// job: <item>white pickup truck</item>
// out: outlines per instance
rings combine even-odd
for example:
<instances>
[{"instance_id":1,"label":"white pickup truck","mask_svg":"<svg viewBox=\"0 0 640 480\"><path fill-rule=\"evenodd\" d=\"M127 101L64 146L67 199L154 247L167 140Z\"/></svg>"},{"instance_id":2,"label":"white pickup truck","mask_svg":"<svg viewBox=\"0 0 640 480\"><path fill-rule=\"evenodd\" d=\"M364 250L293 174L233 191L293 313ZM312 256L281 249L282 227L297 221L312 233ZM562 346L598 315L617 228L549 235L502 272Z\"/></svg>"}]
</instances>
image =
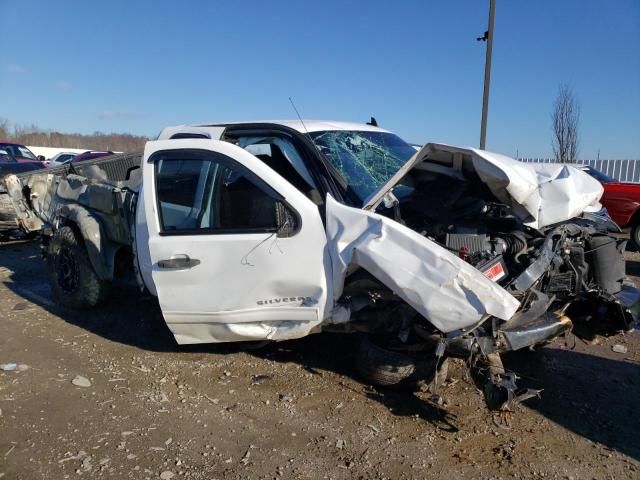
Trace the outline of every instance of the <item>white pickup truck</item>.
<instances>
[{"instance_id":1,"label":"white pickup truck","mask_svg":"<svg viewBox=\"0 0 640 480\"><path fill-rule=\"evenodd\" d=\"M64 306L90 308L106 298L113 278L130 266L140 285L158 298L164 318L178 343L285 340L327 330L359 333L358 368L364 376L381 385L414 385L423 379L435 389L447 356L472 357L489 403L499 407L533 395L516 391L515 375L504 370L499 354L545 343L574 329L585 336L598 329L626 329L637 317L639 291L624 282L624 243L608 234L618 229L598 204L603 187L588 175L567 165L525 165L507 157L476 149L429 143L419 151L392 133L371 124L315 121L280 121L169 127L147 144L143 154L126 154L5 178L21 229L41 230L53 293Z\"/></svg>"}]
</instances>

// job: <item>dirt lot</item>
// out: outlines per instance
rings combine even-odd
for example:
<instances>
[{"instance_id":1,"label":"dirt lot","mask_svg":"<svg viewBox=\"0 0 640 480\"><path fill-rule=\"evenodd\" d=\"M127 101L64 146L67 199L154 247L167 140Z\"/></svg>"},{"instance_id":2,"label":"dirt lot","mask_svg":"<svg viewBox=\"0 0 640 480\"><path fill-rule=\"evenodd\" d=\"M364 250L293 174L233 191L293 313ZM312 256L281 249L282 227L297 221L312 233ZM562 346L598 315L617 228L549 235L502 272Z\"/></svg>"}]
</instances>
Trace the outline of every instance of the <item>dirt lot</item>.
<instances>
[{"instance_id":1,"label":"dirt lot","mask_svg":"<svg viewBox=\"0 0 640 480\"><path fill-rule=\"evenodd\" d=\"M352 367L352 345L350 337L325 334L251 350L237 346L177 347L165 326L156 303L130 287L117 287L105 308L79 313L58 309L51 300L37 242L18 242L0 245L0 364L17 363L15 371L0 371L0 477L6 479L121 478L142 479L287 478L486 478L539 477L573 479L640 478L640 416L637 408L640 397L640 334L634 333L602 339L593 345L560 341L539 351L509 359L508 366L522 375L524 384L544 390L541 400L530 400L511 417L512 430L498 429L474 385L466 379L459 364L443 392L446 403L439 408L420 395L375 390L355 377ZM629 274L640 273L640 255L629 253ZM76 386L71 382L78 375L87 378L91 386ZM627 354L611 351L614 344L627 346Z\"/></svg>"}]
</instances>

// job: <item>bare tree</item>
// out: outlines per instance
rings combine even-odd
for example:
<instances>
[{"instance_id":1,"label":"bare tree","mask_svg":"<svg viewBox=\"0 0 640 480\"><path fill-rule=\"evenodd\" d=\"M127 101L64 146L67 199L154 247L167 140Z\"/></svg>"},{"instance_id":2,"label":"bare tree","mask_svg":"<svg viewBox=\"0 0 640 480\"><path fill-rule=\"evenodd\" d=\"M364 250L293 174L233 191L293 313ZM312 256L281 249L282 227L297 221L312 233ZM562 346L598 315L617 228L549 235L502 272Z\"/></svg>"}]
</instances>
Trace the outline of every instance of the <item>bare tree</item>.
<instances>
[{"instance_id":1,"label":"bare tree","mask_svg":"<svg viewBox=\"0 0 640 480\"><path fill-rule=\"evenodd\" d=\"M0 139L5 139L9 137L10 133L10 125L8 120L0 117Z\"/></svg>"},{"instance_id":2,"label":"bare tree","mask_svg":"<svg viewBox=\"0 0 640 480\"><path fill-rule=\"evenodd\" d=\"M562 83L559 86L558 93L553 105L552 120L552 129L553 133L552 144L555 160L561 163L570 163L576 161L579 147L579 137L580 105L573 92L572 88L568 84Z\"/></svg>"}]
</instances>

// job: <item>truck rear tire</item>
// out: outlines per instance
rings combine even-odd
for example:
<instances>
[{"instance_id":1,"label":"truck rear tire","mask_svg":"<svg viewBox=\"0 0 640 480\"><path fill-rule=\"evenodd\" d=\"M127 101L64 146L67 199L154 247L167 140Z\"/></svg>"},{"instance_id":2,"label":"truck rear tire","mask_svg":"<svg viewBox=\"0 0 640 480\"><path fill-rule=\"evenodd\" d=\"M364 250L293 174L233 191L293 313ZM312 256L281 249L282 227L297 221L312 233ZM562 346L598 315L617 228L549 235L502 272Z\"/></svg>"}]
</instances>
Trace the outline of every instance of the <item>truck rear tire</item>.
<instances>
[{"instance_id":1,"label":"truck rear tire","mask_svg":"<svg viewBox=\"0 0 640 480\"><path fill-rule=\"evenodd\" d=\"M105 299L108 293L109 283L100 279L95 272L91 264L86 248L81 239L71 227L63 226L55 232L49 244L47 254L47 264L50 283L54 294L63 306L79 309L91 308Z\"/></svg>"},{"instance_id":2,"label":"truck rear tire","mask_svg":"<svg viewBox=\"0 0 640 480\"><path fill-rule=\"evenodd\" d=\"M425 359L416 357L416 356L389 350L377 344L374 339L367 335L359 335L357 339L356 356L356 369L360 376L377 386L398 388L416 391L426 384L431 384L435 377L436 357ZM448 371L448 363L446 357L441 363L438 369L437 385L441 385L446 380Z\"/></svg>"}]
</instances>

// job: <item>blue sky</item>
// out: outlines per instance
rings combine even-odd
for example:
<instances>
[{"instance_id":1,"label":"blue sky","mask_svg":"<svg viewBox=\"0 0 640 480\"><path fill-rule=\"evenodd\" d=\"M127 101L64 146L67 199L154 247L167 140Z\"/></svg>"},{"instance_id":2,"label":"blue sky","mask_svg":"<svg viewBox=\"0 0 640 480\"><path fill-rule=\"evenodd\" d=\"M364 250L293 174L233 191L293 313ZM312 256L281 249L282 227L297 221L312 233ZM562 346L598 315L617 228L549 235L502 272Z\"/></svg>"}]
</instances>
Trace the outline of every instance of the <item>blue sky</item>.
<instances>
[{"instance_id":1,"label":"blue sky","mask_svg":"<svg viewBox=\"0 0 640 480\"><path fill-rule=\"evenodd\" d=\"M295 117L287 97L293 97L304 118L365 121L373 114L382 126L415 143L431 141L474 146L478 145L484 66L484 44L474 40L486 29L489 0L421 1L336 1L332 0L260 1L66 1L0 0L3 39L0 43L0 116L16 123L69 132L117 131L152 136L165 126L183 123ZM580 158L621 158L640 158L640 0L600 0L527 1L497 0L495 36L487 142L487 149L511 155L550 156L550 110L560 81L571 84L582 106Z\"/></svg>"}]
</instances>

